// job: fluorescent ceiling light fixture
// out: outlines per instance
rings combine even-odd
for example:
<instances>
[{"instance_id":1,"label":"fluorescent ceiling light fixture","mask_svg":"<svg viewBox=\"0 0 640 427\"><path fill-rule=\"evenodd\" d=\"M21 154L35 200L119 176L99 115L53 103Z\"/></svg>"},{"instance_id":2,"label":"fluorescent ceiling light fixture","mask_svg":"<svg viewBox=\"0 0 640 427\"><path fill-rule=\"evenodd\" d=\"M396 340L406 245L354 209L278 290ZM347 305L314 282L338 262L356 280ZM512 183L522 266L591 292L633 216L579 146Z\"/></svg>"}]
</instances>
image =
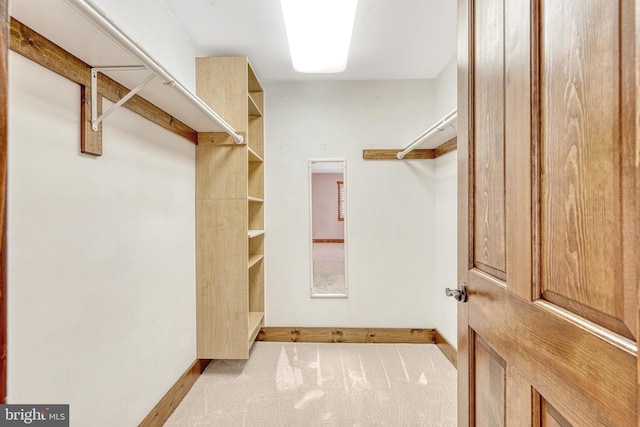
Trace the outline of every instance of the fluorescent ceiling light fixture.
<instances>
[{"instance_id":1,"label":"fluorescent ceiling light fixture","mask_svg":"<svg viewBox=\"0 0 640 427\"><path fill-rule=\"evenodd\" d=\"M296 71L304 73L338 73L346 69L358 0L280 0L286 29L293 66Z\"/></svg>"}]
</instances>

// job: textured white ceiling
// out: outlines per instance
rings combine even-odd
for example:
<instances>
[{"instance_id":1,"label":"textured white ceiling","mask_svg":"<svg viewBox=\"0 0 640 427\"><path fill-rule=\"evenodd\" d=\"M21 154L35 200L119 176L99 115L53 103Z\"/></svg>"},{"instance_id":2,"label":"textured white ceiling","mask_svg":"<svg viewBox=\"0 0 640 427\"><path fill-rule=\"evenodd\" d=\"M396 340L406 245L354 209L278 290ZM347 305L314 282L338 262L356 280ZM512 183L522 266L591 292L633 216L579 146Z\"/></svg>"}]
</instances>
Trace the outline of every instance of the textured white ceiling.
<instances>
[{"instance_id":1,"label":"textured white ceiling","mask_svg":"<svg viewBox=\"0 0 640 427\"><path fill-rule=\"evenodd\" d=\"M247 55L262 81L411 79L434 78L455 55L456 39L456 0L359 0L348 66L346 72L335 74L303 74L295 72L292 68L279 0L162 0L184 30L197 46L203 56Z\"/></svg>"}]
</instances>

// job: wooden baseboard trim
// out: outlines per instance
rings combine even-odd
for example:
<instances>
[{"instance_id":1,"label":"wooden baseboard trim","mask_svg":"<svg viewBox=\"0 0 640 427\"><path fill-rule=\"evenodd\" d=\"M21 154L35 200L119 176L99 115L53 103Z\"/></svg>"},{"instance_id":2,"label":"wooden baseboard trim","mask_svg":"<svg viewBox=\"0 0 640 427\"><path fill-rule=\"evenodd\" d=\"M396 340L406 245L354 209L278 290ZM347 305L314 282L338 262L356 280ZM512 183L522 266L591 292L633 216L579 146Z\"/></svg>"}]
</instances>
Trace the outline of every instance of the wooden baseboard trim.
<instances>
[{"instance_id":1,"label":"wooden baseboard trim","mask_svg":"<svg viewBox=\"0 0 640 427\"><path fill-rule=\"evenodd\" d=\"M447 359L451 362L453 366L457 369L457 351L440 332L436 328L434 336L434 341L437 346Z\"/></svg>"},{"instance_id":2,"label":"wooden baseboard trim","mask_svg":"<svg viewBox=\"0 0 640 427\"><path fill-rule=\"evenodd\" d=\"M171 415L179 404L184 398L195 382L207 366L212 361L205 359L198 359L192 364L171 388L139 425L139 427L161 427Z\"/></svg>"},{"instance_id":3,"label":"wooden baseboard trim","mask_svg":"<svg viewBox=\"0 0 640 427\"><path fill-rule=\"evenodd\" d=\"M435 344L453 366L457 368L457 351L437 329L385 328L336 328L314 327L262 327L255 340L266 342L303 342L326 343L400 343Z\"/></svg>"},{"instance_id":4,"label":"wooden baseboard trim","mask_svg":"<svg viewBox=\"0 0 640 427\"><path fill-rule=\"evenodd\" d=\"M313 239L313 243L344 243L344 239Z\"/></svg>"},{"instance_id":5,"label":"wooden baseboard trim","mask_svg":"<svg viewBox=\"0 0 640 427\"><path fill-rule=\"evenodd\" d=\"M257 341L274 342L306 342L331 343L434 343L435 329L385 328L334 328L312 327L263 327L257 337Z\"/></svg>"}]
</instances>

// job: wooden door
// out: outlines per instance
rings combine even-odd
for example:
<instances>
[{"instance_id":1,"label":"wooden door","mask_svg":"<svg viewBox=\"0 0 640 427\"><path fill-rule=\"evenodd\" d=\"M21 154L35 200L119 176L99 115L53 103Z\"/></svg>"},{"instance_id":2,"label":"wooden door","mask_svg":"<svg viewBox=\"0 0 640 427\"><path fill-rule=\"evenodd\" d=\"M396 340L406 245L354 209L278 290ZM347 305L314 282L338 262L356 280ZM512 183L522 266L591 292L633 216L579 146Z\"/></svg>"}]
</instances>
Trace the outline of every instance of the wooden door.
<instances>
[{"instance_id":1,"label":"wooden door","mask_svg":"<svg viewBox=\"0 0 640 427\"><path fill-rule=\"evenodd\" d=\"M459 135L459 280L468 286L468 303L458 303L459 426L638 426L637 330L638 326L639 217L638 188L640 165L638 79L638 26L640 22L640 0L459 0Z\"/></svg>"}]
</instances>

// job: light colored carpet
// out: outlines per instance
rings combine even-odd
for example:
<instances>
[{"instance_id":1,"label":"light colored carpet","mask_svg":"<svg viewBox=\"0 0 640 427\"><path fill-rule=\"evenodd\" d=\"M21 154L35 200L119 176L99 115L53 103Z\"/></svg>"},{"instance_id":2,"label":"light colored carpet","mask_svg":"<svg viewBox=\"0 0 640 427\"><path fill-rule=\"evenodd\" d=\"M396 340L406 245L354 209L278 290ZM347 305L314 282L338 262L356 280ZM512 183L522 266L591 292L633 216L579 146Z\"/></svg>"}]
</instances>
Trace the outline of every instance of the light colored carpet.
<instances>
[{"instance_id":1,"label":"light colored carpet","mask_svg":"<svg viewBox=\"0 0 640 427\"><path fill-rule=\"evenodd\" d=\"M313 294L342 294L346 292L345 273L345 256L344 243L313 243Z\"/></svg>"},{"instance_id":2,"label":"light colored carpet","mask_svg":"<svg viewBox=\"0 0 640 427\"><path fill-rule=\"evenodd\" d=\"M389 427L456 426L456 371L435 345L407 344L353 344L271 343L255 342L249 361L216 360L212 362L164 426L173 427L219 426L224 427L276 427L339 426L359 427L374 426Z\"/></svg>"}]
</instances>

